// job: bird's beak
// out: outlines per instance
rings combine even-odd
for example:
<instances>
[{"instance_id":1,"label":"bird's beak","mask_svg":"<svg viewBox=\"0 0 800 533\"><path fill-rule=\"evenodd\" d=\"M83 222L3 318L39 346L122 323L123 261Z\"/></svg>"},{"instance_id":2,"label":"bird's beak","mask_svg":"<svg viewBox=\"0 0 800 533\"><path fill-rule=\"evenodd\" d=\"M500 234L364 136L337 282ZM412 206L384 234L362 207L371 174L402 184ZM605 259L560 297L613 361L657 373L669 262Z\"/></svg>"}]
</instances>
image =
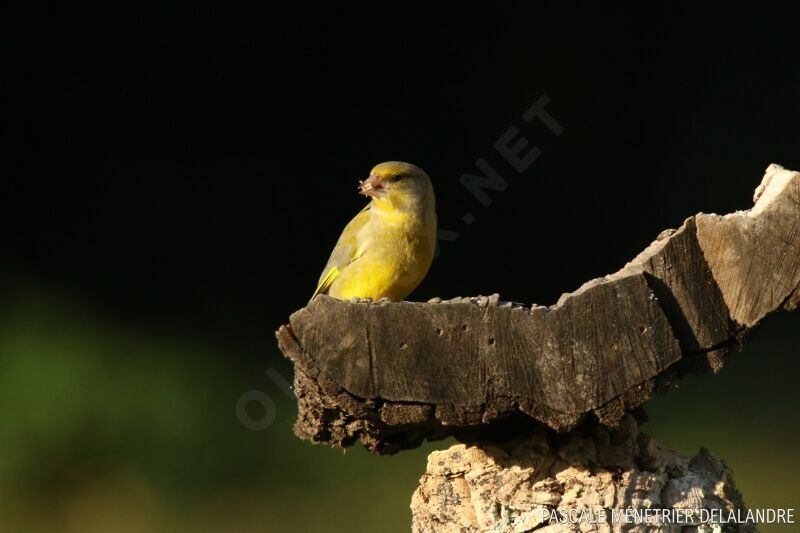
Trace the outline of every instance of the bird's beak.
<instances>
[{"instance_id":1,"label":"bird's beak","mask_svg":"<svg viewBox=\"0 0 800 533\"><path fill-rule=\"evenodd\" d=\"M386 189L378 176L372 173L367 179L359 182L359 192L365 196L381 198L386 195Z\"/></svg>"}]
</instances>

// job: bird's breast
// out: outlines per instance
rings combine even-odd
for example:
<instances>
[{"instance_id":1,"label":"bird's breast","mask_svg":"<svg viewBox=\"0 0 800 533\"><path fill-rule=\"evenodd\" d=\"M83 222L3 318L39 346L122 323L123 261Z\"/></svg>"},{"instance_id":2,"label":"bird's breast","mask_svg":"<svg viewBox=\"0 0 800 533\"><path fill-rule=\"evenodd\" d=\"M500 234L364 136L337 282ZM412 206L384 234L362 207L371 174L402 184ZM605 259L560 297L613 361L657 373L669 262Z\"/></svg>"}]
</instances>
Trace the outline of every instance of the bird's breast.
<instances>
[{"instance_id":1,"label":"bird's breast","mask_svg":"<svg viewBox=\"0 0 800 533\"><path fill-rule=\"evenodd\" d=\"M358 231L355 259L341 274L332 286L329 294L335 297L346 298L357 296L377 299L388 297L393 300L403 300L422 281L430 266L434 254L436 228L435 217L431 220L424 211L416 212L385 212L372 208L368 222Z\"/></svg>"}]
</instances>

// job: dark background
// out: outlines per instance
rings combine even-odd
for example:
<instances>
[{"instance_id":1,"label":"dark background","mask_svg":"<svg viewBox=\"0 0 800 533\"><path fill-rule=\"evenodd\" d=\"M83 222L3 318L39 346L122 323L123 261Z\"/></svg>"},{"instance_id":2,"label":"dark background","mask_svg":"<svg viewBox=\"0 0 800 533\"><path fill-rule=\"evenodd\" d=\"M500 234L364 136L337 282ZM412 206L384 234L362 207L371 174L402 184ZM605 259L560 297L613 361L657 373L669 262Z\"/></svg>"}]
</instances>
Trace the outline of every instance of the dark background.
<instances>
[{"instance_id":1,"label":"dark background","mask_svg":"<svg viewBox=\"0 0 800 533\"><path fill-rule=\"evenodd\" d=\"M407 499L424 464L424 452L378 461L360 452L335 470L330 450L310 447L290 437L293 407L263 374L271 366L290 379L291 371L275 351L273 331L309 298L338 233L363 203L355 185L381 160L413 161L430 173L436 189L440 228L458 232L458 240L441 243L441 254L412 299L498 293L505 299L548 305L583 282L618 269L658 235L698 211L723 213L750 207L752 194L769 162L800 169L800 46L796 26L798 11L778 8L707 13L648 5L646 9L511 4L490 7L384 5L380 7L301 6L283 11L257 4L238 10L165 5L157 9L97 7L5 12L0 23L2 111L2 243L0 259L6 338L0 357L17 389L3 398L6 413L29 412L6 437L7 448L32 450L8 455L4 486L30 485L18 523L39 519L86 531L98 515L99 530L114 530L98 509L116 506L178 530L207 522L191 513L223 489L237 493L236 529L315 528L307 517L291 515L272 492L330 501L330 491L346 491L359 467L375 475L406 475L385 497L396 531L407 529ZM254 387L268 391L278 405L278 424L264 432L245 432L232 411L239 394ZM776 319L773 363L739 369L741 378L761 368L763 381L795 371L797 317ZM492 147L509 126L516 126L543 154L522 175L513 170ZM458 181L483 156L510 184L484 208ZM526 123L521 116L542 94L565 133L556 137L539 122ZM134 497L95 501L117 483L142 488L148 508L130 507ZM44 516L37 510L37 498L54 489L66 503ZM711 379L697 397L733 395L744 382L710 394ZM242 504L265 492L273 495L273 507ZM694 448L712 438L702 432L679 442ZM326 527L368 530L369 525L331 521ZM663 399L666 412L697 402ZM79 406L58 412L78 394L90 394ZM752 400L775 404L767 387ZM768 424L778 441L783 421ZM296 462L275 460L284 453L296 454ZM335 499L334 514L352 503ZM476 220L468 227L461 219L468 211ZM796 482L779 494L797 494ZM304 453L317 457L313 472ZM155 424L156 413L174 418Z\"/></svg>"}]
</instances>

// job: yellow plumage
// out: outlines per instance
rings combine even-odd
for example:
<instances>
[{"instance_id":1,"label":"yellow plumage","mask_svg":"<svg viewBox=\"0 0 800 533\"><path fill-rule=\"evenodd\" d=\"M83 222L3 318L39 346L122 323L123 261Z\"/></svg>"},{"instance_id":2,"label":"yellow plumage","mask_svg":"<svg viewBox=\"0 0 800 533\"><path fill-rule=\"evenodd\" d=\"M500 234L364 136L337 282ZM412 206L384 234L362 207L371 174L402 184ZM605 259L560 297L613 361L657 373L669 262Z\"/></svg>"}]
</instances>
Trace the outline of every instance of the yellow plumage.
<instances>
[{"instance_id":1,"label":"yellow plumage","mask_svg":"<svg viewBox=\"0 0 800 533\"><path fill-rule=\"evenodd\" d=\"M386 297L394 301L402 300L412 292L425 276L432 262L436 240L436 220L434 192L429 177L416 166L401 162L386 162L375 166L367 180L361 182L361 193L371 197L371 202L350 221L343 231L320 278L317 289L312 297L318 294L327 294L338 299L349 299L355 297L377 299Z\"/></svg>"}]
</instances>

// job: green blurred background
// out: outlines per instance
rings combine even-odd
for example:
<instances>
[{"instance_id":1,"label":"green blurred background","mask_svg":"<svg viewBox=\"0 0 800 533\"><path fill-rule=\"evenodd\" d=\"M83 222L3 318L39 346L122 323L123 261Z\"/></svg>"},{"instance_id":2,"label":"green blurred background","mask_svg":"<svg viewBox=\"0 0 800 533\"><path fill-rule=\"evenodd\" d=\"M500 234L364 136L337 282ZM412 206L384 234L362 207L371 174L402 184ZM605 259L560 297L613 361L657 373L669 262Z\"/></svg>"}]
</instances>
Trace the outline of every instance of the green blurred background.
<instances>
[{"instance_id":1,"label":"green blurred background","mask_svg":"<svg viewBox=\"0 0 800 533\"><path fill-rule=\"evenodd\" d=\"M449 445L449 440L387 457L374 457L358 446L345 452L302 442L291 435L296 405L266 372L271 368L291 380L291 370L277 358L256 353L236 354L200 335L173 330L138 328L100 315L73 294L25 284L0 310L0 410L4 422L0 428L0 530L5 531L124 532L409 531L409 502L430 450ZM800 458L796 444L800 433L797 387L800 314L770 318L744 353L733 354L721 375L686 378L679 388L648 402L646 431L676 450L693 455L702 444L727 461L750 507L796 507L800 493ZM237 417L235 404L243 392L261 390L275 402L275 421L261 432L247 429ZM233 354L260 359L261 372L254 374L234 362ZM264 418L264 411L253 410L252 419Z\"/></svg>"},{"instance_id":2,"label":"green blurred background","mask_svg":"<svg viewBox=\"0 0 800 533\"><path fill-rule=\"evenodd\" d=\"M355 6L305 2L205 7L164 1L153 7L115 3L92 6L11 6L0 12L0 505L0 532L160 532L409 531L409 501L430 452L445 441L387 458L311 445L291 435L296 405L274 378L292 379L292 370L276 350L273 331L306 302L341 228L364 203L355 186L378 161L397 159L419 163L435 182L440 228L459 233L457 239L440 241L441 254L412 299L498 293L505 299L548 305L589 279L616 271L658 235L698 211L724 213L747 208L766 166L773 161L800 170L798 6L699 11L697 6L619 7L518 2L453 8L445 3ZM690 455L704 445L730 463L749 506L800 507L798 359L800 314L771 317L744 353L733 355L721 375L688 378L675 390L648 403L648 430L665 444ZM490 191L491 204L481 205L459 182L464 173L476 173L476 159L485 158L508 181L508 191ZM543 154L522 174L510 167L492 146L512 126ZM274 403L274 419L267 429L252 431L237 416L237 401L250 390ZM520 117L543 94L549 97L548 110L565 129L561 137ZM252 419L268 415L252 404Z\"/></svg>"}]
</instances>

